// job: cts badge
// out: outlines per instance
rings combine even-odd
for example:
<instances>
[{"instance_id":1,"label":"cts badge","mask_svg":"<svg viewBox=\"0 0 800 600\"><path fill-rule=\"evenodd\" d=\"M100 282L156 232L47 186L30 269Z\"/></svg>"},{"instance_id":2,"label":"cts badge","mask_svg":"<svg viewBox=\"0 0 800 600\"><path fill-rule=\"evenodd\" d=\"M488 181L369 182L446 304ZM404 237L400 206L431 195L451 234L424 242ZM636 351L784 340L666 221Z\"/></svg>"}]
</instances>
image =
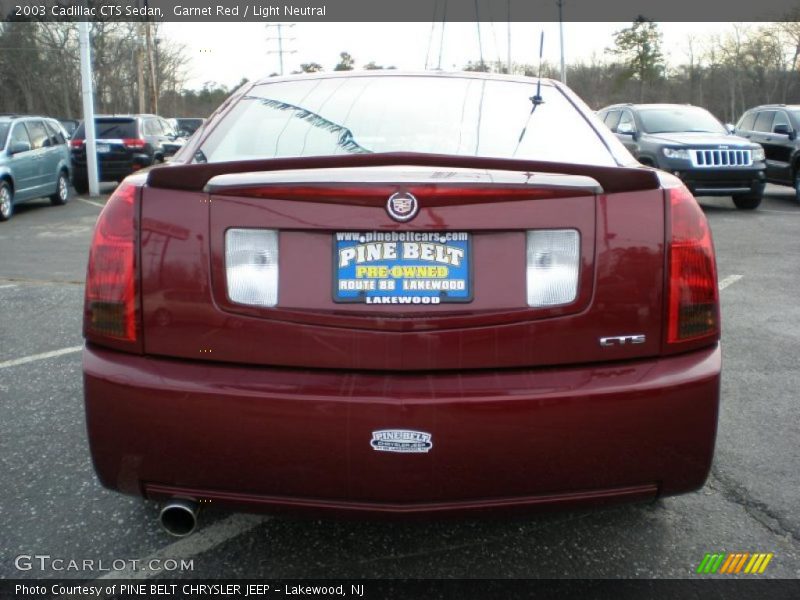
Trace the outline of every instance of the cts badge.
<instances>
[{"instance_id":1,"label":"cts badge","mask_svg":"<svg viewBox=\"0 0 800 600\"><path fill-rule=\"evenodd\" d=\"M633 335L629 335L606 337L599 338L600 345L604 347L615 346L622 346L630 344L642 344L646 342L646 336L643 334L637 334Z\"/></svg>"},{"instance_id":2,"label":"cts badge","mask_svg":"<svg viewBox=\"0 0 800 600\"><path fill-rule=\"evenodd\" d=\"M386 207L388 213L392 219L401 222L406 222L414 218L418 211L419 207L417 199L411 194L406 192L398 192L389 197Z\"/></svg>"},{"instance_id":3,"label":"cts badge","mask_svg":"<svg viewBox=\"0 0 800 600\"><path fill-rule=\"evenodd\" d=\"M382 430L373 431L370 444L374 450L386 452L409 453L427 453L432 447L432 434L418 431L399 429Z\"/></svg>"}]
</instances>

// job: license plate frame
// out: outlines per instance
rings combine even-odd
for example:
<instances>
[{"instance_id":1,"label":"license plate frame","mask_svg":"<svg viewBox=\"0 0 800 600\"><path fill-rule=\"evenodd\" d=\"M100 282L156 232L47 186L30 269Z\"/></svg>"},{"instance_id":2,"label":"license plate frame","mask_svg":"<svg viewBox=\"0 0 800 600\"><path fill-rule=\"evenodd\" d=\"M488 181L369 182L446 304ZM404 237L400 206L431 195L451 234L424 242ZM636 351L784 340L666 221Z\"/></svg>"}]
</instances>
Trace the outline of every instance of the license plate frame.
<instances>
[{"instance_id":1,"label":"license plate frame","mask_svg":"<svg viewBox=\"0 0 800 600\"><path fill-rule=\"evenodd\" d=\"M409 232L355 231L335 231L332 236L332 300L338 304L390 305L403 307L435 305L472 302L474 298L473 256L473 235L464 231ZM373 289L341 289L343 281L394 281L394 289L379 289L382 284L378 283L362 285L375 285ZM369 251L366 246L382 245L382 254L389 255L373 260L360 260L358 246L365 246L363 258L367 257ZM367 276L356 271L357 267L386 268L387 272L381 276ZM344 266L340 251L348 248L355 248L356 255ZM405 244L416 246L418 257L410 256ZM394 246L395 257L391 258L391 251L385 248L386 244ZM405 290L406 285L422 287ZM373 247L370 257L374 258L376 252ZM446 276L442 274L441 267L447 270Z\"/></svg>"}]
</instances>

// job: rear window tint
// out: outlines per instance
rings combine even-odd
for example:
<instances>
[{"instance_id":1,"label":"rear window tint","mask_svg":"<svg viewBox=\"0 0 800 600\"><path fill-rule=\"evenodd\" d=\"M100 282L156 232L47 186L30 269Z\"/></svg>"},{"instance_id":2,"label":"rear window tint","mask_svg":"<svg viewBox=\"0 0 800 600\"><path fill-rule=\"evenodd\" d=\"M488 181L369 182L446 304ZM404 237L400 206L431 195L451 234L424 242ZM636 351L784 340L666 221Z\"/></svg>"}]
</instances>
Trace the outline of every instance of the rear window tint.
<instances>
[{"instance_id":1,"label":"rear window tint","mask_svg":"<svg viewBox=\"0 0 800 600\"><path fill-rule=\"evenodd\" d=\"M365 77L308 79L261 84L250 90L221 121L204 143L202 151L209 162L253 159L381 152L413 152L558 161L615 166L616 162L604 141L577 107L556 88L548 84L541 85L542 104L532 113L531 97L539 89L535 81L523 82L471 78L421 76ZM571 140L568 144L553 140Z\"/></svg>"},{"instance_id":2,"label":"rear window tint","mask_svg":"<svg viewBox=\"0 0 800 600\"><path fill-rule=\"evenodd\" d=\"M133 119L95 119L96 139L117 139L134 138L138 137L136 123ZM85 138L85 130L84 123L81 123L73 137L80 139Z\"/></svg>"}]
</instances>

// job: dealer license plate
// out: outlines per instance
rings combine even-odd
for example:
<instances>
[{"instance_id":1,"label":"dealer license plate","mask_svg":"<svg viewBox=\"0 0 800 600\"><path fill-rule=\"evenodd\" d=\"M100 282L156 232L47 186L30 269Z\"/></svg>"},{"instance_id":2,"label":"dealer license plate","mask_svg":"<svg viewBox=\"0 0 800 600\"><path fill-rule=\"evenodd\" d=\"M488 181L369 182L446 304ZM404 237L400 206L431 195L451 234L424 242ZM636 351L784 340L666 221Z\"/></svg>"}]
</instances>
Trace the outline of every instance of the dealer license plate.
<instances>
[{"instance_id":1,"label":"dealer license plate","mask_svg":"<svg viewBox=\"0 0 800 600\"><path fill-rule=\"evenodd\" d=\"M371 304L414 305L472 301L471 260L471 245L470 234L463 232L338 232L334 234L334 253L333 300L342 303L350 302Z\"/></svg>"}]
</instances>

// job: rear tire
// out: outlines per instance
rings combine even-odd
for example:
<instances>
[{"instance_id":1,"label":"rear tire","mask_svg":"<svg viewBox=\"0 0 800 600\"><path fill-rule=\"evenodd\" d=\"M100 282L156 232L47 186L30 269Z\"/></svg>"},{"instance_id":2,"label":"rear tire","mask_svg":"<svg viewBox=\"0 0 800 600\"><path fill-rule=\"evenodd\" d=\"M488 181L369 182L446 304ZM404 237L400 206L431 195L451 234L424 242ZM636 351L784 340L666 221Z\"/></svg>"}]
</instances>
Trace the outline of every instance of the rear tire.
<instances>
[{"instance_id":1,"label":"rear tire","mask_svg":"<svg viewBox=\"0 0 800 600\"><path fill-rule=\"evenodd\" d=\"M67 172L62 170L59 174L56 186L56 192L50 196L51 203L56 206L65 205L69 200L69 180Z\"/></svg>"},{"instance_id":2,"label":"rear tire","mask_svg":"<svg viewBox=\"0 0 800 600\"><path fill-rule=\"evenodd\" d=\"M9 183L4 180L0 180L0 221L5 221L11 218L13 211L13 192Z\"/></svg>"},{"instance_id":3,"label":"rear tire","mask_svg":"<svg viewBox=\"0 0 800 600\"><path fill-rule=\"evenodd\" d=\"M733 201L737 209L744 210L753 210L759 207L762 201L762 197L760 194L756 195L751 194L749 195L743 195L733 196Z\"/></svg>"},{"instance_id":4,"label":"rear tire","mask_svg":"<svg viewBox=\"0 0 800 600\"><path fill-rule=\"evenodd\" d=\"M794 175L794 182L793 186L795 191L795 201L800 203L800 170Z\"/></svg>"},{"instance_id":5,"label":"rear tire","mask_svg":"<svg viewBox=\"0 0 800 600\"><path fill-rule=\"evenodd\" d=\"M75 179L73 183L75 189L78 194L84 194L88 193L89 189L88 181L79 179Z\"/></svg>"}]
</instances>

